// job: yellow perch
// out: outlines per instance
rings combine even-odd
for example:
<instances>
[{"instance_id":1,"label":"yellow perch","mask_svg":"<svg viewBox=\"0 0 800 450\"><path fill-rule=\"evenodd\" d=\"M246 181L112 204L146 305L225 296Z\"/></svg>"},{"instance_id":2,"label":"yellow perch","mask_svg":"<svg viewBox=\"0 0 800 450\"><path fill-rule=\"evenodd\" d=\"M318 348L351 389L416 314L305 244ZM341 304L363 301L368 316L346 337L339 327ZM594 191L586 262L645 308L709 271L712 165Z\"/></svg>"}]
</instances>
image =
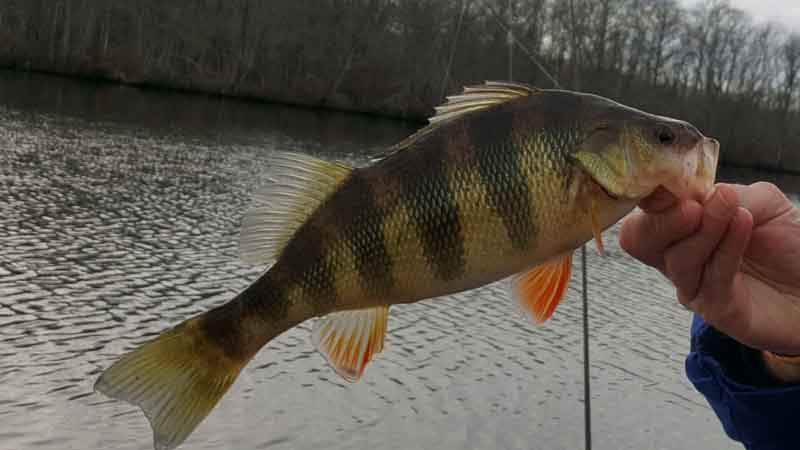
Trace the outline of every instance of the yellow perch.
<instances>
[{"instance_id":1,"label":"yellow perch","mask_svg":"<svg viewBox=\"0 0 800 450\"><path fill-rule=\"evenodd\" d=\"M280 154L274 158L272 182L256 196L255 205L242 222L241 253L245 262L272 265L262 276L228 303L185 321L123 357L100 376L95 390L141 407L153 426L155 449L171 449L180 444L211 411L251 358L270 340L303 321L319 316L313 327L313 343L342 377L355 382L383 346L389 306L472 289L514 274L513 295L539 324L549 318L563 297L570 278L572 252L594 236L602 251L601 232L633 209L637 201L662 186L679 196L703 200L713 187L719 145L686 122L649 114L595 95L559 90L541 90L517 83L489 82L448 98L428 126L391 148L387 156L364 168L352 168L299 154Z\"/></svg>"}]
</instances>

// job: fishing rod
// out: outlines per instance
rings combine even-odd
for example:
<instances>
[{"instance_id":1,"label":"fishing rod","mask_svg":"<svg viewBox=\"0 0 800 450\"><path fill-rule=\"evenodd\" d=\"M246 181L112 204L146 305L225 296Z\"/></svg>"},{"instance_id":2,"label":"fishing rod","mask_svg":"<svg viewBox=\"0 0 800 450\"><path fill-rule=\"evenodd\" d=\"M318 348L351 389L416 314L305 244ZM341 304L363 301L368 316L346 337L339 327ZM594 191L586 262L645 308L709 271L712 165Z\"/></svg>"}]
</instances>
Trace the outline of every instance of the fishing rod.
<instances>
[{"instance_id":1,"label":"fishing rod","mask_svg":"<svg viewBox=\"0 0 800 450\"><path fill-rule=\"evenodd\" d=\"M590 374L590 344L588 304L588 278L586 245L581 246L582 298L583 358L584 393L585 449L591 450L592 446L591 429L591 397ZM502 16L494 11L487 3L483 5L507 35L508 55L508 81L513 81L513 58L515 44L550 81L558 90L563 88L558 81L523 43L514 36L513 29L513 0L508 0L508 13L506 17L507 25L501 20ZM467 0L461 0L460 12L442 84L440 97L444 97L462 26L464 15L468 5Z\"/></svg>"},{"instance_id":2,"label":"fishing rod","mask_svg":"<svg viewBox=\"0 0 800 450\"><path fill-rule=\"evenodd\" d=\"M581 246L581 266L582 278L581 282L582 306L583 357L584 395L585 449L592 450L591 415L590 354L590 344L588 298L588 270L586 244ZM513 82L513 50L515 45L522 51L551 82L558 90L563 88L558 81L523 43L514 36L513 29L513 21L512 0L508 0L508 6L507 25L500 20L501 16L491 9L490 5L485 5L500 27L507 33L509 50L508 80ZM570 0L570 7L573 8L572 0Z\"/></svg>"}]
</instances>

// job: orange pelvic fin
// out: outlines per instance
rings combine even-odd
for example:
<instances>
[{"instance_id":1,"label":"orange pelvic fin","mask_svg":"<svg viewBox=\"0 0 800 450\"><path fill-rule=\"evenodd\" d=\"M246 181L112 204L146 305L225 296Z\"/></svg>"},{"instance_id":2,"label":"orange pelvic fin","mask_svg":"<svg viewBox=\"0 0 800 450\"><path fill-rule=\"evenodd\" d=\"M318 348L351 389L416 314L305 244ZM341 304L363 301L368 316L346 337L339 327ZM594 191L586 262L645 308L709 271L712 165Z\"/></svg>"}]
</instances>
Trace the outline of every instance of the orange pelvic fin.
<instances>
[{"instance_id":1,"label":"orange pelvic fin","mask_svg":"<svg viewBox=\"0 0 800 450\"><path fill-rule=\"evenodd\" d=\"M347 381L352 382L358 381L363 374L366 367L376 354L382 351L388 320L388 305L371 308L345 311L328 314L315 322L312 333L312 340L316 349L322 354L337 373Z\"/></svg>"},{"instance_id":2,"label":"orange pelvic fin","mask_svg":"<svg viewBox=\"0 0 800 450\"><path fill-rule=\"evenodd\" d=\"M521 307L532 316L537 324L541 324L551 317L558 305L565 295L571 277L572 259L571 253L535 267L527 272L516 276L513 281L514 287L514 293Z\"/></svg>"}]
</instances>

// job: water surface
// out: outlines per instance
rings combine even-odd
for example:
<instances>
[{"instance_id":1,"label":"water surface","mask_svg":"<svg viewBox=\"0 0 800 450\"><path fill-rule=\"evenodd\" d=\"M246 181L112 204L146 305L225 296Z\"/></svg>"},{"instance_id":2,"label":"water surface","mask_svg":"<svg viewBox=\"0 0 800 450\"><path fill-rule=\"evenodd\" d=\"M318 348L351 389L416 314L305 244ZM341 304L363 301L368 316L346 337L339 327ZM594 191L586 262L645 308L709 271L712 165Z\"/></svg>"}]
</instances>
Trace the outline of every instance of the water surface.
<instances>
[{"instance_id":1,"label":"water surface","mask_svg":"<svg viewBox=\"0 0 800 450\"><path fill-rule=\"evenodd\" d=\"M412 130L409 124L349 114L310 111L268 105L0 72L0 449L151 449L151 433L139 410L91 391L99 372L138 343L195 314L226 301L260 275L261 268L244 266L237 258L238 225L253 193L269 174L268 156L278 150L299 151L358 164ZM311 347L308 323L289 331L260 351L225 398L182 447L188 449L583 449L583 402L579 265L566 300L546 326L536 327L517 311L505 282L453 296L392 308L386 347L358 384L342 382ZM632 449L741 448L726 439L713 413L685 379L682 363L688 348L689 314L676 304L672 287L656 272L637 263L619 249L617 228L606 233L606 258L589 248L594 448L607 450ZM777 181L797 189L797 180L787 177ZM734 179L749 179L753 174L731 173Z\"/></svg>"}]
</instances>

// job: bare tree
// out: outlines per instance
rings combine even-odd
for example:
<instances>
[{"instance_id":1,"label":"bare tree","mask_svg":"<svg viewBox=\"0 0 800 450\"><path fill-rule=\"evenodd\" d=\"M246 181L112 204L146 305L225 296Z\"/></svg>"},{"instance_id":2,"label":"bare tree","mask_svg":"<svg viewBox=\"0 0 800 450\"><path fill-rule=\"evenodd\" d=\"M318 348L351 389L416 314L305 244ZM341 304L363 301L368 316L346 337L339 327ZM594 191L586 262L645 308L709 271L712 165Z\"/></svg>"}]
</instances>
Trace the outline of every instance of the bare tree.
<instances>
[{"instance_id":1,"label":"bare tree","mask_svg":"<svg viewBox=\"0 0 800 450\"><path fill-rule=\"evenodd\" d=\"M450 93L460 85L507 76L508 56L506 30L509 26L536 64L517 48L514 52L514 79L551 86L540 66L553 73L565 86L600 93L640 107L685 118L723 141L726 161L749 165L777 167L781 162L800 172L800 157L793 159L779 149L800 147L800 39L771 24L756 24L728 0L702 0L687 10L680 0L466 0L322 0L307 2L292 0L206 0L186 1L132 0L126 3L95 0L0 0L0 64L5 66L106 77L127 82L146 83L414 118L425 118L440 99L445 72ZM507 8L512 8L515 21L508 23Z\"/></svg>"}]
</instances>

